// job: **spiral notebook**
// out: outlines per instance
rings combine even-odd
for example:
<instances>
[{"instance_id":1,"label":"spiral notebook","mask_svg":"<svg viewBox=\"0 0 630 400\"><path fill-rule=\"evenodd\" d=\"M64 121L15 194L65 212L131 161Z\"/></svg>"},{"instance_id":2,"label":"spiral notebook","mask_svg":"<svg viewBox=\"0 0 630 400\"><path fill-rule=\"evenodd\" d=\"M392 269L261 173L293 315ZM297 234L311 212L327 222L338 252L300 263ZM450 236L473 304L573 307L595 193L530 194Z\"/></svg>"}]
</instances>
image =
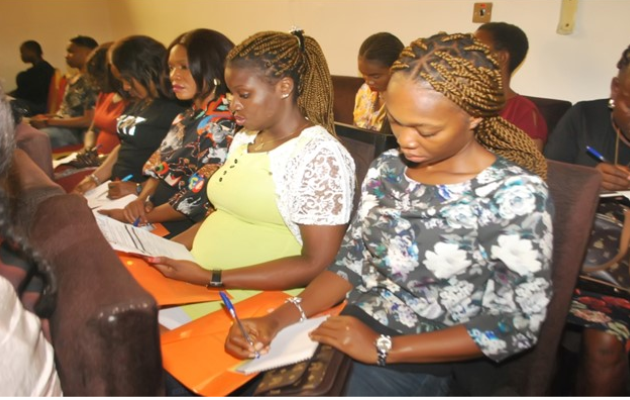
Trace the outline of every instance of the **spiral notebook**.
<instances>
[{"instance_id":1,"label":"spiral notebook","mask_svg":"<svg viewBox=\"0 0 630 400\"><path fill-rule=\"evenodd\" d=\"M250 361L244 363L235 369L239 372L248 374L267 370L303 361L311 358L316 350L318 343L310 339L309 333L315 329L326 320L327 316L321 316L291 325L281 330L272 341L268 353Z\"/></svg>"}]
</instances>

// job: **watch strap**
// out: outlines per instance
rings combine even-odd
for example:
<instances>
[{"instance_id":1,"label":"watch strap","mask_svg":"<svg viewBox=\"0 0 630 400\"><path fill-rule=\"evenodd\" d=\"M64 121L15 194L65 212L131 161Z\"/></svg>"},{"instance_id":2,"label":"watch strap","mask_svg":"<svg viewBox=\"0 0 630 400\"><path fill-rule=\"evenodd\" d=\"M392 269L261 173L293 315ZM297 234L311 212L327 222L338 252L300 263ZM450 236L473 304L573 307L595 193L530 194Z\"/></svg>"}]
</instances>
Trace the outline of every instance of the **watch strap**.
<instances>
[{"instance_id":1,"label":"watch strap","mask_svg":"<svg viewBox=\"0 0 630 400\"><path fill-rule=\"evenodd\" d=\"M212 272L211 279L206 286L208 288L218 288L223 287L222 276L222 270L220 269L213 269Z\"/></svg>"}]
</instances>

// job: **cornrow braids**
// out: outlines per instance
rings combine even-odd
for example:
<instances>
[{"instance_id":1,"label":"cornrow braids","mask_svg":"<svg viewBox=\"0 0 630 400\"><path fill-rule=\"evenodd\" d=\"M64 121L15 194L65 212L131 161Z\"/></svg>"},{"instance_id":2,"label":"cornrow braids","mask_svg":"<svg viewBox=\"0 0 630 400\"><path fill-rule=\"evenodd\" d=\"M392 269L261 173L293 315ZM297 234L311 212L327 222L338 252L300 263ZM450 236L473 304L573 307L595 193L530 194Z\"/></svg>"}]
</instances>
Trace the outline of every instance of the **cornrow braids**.
<instances>
[{"instance_id":1,"label":"cornrow braids","mask_svg":"<svg viewBox=\"0 0 630 400\"><path fill-rule=\"evenodd\" d=\"M475 137L478 142L492 152L508 159L526 169L546 179L547 165L545 158L537 149L533 141L521 130L498 115L505 104L505 100L498 62L492 56L488 47L477 41L472 34L451 34L441 33L426 39L417 39L402 51L399 58L392 66L392 73L401 72L416 80L428 83L433 89L442 94L473 117L481 117L482 121L475 130Z\"/></svg>"},{"instance_id":2,"label":"cornrow braids","mask_svg":"<svg viewBox=\"0 0 630 400\"><path fill-rule=\"evenodd\" d=\"M57 289L57 282L50 266L28 243L25 238L15 230L12 221L10 185L8 178L11 167L12 154L15 148L14 135L14 127L12 119L10 106L4 96L4 92L0 86L0 204L0 236L23 254L29 261L33 261L36 267L36 271L29 271L27 275L35 275L41 277L44 283L44 288L41 296L35 306L35 312L41 317L48 317L54 311Z\"/></svg>"},{"instance_id":3,"label":"cornrow braids","mask_svg":"<svg viewBox=\"0 0 630 400\"><path fill-rule=\"evenodd\" d=\"M243 67L253 66L259 68L272 83L284 77L291 77L295 83L297 94L297 104L301 112L313 123L322 126L335 137L333 110L333 91L332 80L324 54L316 40L304 34L298 30L291 33L268 31L258 33L248 38L234 48L227 56L228 65Z\"/></svg>"}]
</instances>

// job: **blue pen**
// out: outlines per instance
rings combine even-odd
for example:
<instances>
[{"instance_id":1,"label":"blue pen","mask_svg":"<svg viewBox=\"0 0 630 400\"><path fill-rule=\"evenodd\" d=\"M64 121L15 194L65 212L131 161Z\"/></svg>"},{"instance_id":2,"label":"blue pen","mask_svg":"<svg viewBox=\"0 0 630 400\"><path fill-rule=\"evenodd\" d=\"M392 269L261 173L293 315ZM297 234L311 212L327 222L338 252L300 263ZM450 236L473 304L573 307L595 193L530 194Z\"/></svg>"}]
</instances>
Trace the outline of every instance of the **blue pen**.
<instances>
[{"instance_id":1,"label":"blue pen","mask_svg":"<svg viewBox=\"0 0 630 400\"><path fill-rule=\"evenodd\" d=\"M240 320L237 315L234 307L228 297L226 293L222 291L219 292L223 302L231 315L238 325L243 335L250 345L254 348L254 344L251 338L246 331ZM259 354L256 350L255 355L257 359L259 356Z\"/></svg>"},{"instance_id":2,"label":"blue pen","mask_svg":"<svg viewBox=\"0 0 630 400\"><path fill-rule=\"evenodd\" d=\"M586 148L587 152L602 162L607 162L607 161L603 155L601 155L598 151L593 148L589 146L586 146Z\"/></svg>"},{"instance_id":3,"label":"blue pen","mask_svg":"<svg viewBox=\"0 0 630 400\"><path fill-rule=\"evenodd\" d=\"M133 178L133 176L134 175L130 174L128 175L121 180L122 182L126 182Z\"/></svg>"},{"instance_id":4,"label":"blue pen","mask_svg":"<svg viewBox=\"0 0 630 400\"><path fill-rule=\"evenodd\" d=\"M134 228L135 227L138 227L140 222L140 217L137 217L133 223Z\"/></svg>"}]
</instances>

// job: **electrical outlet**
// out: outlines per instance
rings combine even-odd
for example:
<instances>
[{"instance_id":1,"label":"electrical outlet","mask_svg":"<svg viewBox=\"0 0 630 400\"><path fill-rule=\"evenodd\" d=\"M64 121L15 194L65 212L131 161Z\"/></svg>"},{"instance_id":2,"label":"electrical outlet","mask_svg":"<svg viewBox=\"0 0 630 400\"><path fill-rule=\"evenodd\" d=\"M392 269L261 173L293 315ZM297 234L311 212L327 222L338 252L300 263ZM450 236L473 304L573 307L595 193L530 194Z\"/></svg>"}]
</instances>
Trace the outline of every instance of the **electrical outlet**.
<instances>
[{"instance_id":1,"label":"electrical outlet","mask_svg":"<svg viewBox=\"0 0 630 400\"><path fill-rule=\"evenodd\" d=\"M491 21L492 7L492 3L474 3L473 16L473 23L485 23Z\"/></svg>"}]
</instances>

